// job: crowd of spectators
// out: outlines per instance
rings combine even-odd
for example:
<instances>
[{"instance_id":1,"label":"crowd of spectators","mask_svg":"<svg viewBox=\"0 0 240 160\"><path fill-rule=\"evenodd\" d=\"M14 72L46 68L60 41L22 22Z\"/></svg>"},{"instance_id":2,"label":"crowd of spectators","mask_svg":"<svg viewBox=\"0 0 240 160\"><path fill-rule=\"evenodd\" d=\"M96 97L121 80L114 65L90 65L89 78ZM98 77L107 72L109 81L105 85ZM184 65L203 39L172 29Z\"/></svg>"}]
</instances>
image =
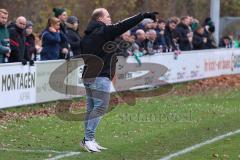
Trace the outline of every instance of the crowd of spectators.
<instances>
[{"instance_id":1,"label":"crowd of spectators","mask_svg":"<svg viewBox=\"0 0 240 160\"><path fill-rule=\"evenodd\" d=\"M74 16L68 16L66 10L63 8L53 8L53 16L49 18L45 30L44 28L39 37L41 42L41 46L35 44L35 36L33 33L34 24L29 20L21 16L11 23L8 22L8 12L4 9L0 9L0 63L22 62L23 65L27 65L28 60L30 65L34 65L34 61L39 60L43 61L48 60L68 59L74 56L81 55L81 37L79 33L79 19ZM126 57L129 56L134 56L138 59L142 56L169 52L180 53L181 51L185 51L209 49L213 49L218 47L225 48L237 48L239 44L233 40L233 35L225 36L221 39L219 47L217 46L213 36L215 29L214 23L210 18L206 18L204 22L200 23L197 19L189 16L185 16L181 18L171 17L166 20L160 18L155 22L150 19L145 19L137 26L122 35L115 41L124 41L128 43L128 47L121 54Z\"/></svg>"}]
</instances>

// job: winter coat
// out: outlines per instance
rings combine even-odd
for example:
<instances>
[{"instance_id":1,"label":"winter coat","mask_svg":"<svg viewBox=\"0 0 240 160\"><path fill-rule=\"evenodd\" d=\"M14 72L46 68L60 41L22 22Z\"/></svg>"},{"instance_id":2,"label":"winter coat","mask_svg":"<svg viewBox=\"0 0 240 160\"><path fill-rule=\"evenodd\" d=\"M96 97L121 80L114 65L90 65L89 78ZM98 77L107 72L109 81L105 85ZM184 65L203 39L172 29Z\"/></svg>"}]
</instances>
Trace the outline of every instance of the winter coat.
<instances>
[{"instance_id":1,"label":"winter coat","mask_svg":"<svg viewBox=\"0 0 240 160\"><path fill-rule=\"evenodd\" d=\"M179 36L179 44L180 50L185 51L187 51L192 50L192 46L190 41L189 40L187 35L189 35L187 34L191 32L190 31L189 27L182 23L180 23L176 28L176 30Z\"/></svg>"},{"instance_id":2,"label":"winter coat","mask_svg":"<svg viewBox=\"0 0 240 160\"><path fill-rule=\"evenodd\" d=\"M205 38L204 35L202 35L196 32L194 32L193 41L193 46L194 50L198 50L207 49L206 44L205 44L203 39Z\"/></svg>"},{"instance_id":3,"label":"winter coat","mask_svg":"<svg viewBox=\"0 0 240 160\"><path fill-rule=\"evenodd\" d=\"M9 58L9 62L22 62L24 60L29 61L30 59L27 53L25 43L26 42L25 31L24 29L21 29L15 25L13 25L13 26L9 28L10 42L11 53Z\"/></svg>"},{"instance_id":4,"label":"winter coat","mask_svg":"<svg viewBox=\"0 0 240 160\"><path fill-rule=\"evenodd\" d=\"M3 63L5 54L8 53L9 53L10 49L9 51L10 47L9 38L9 33L6 27L1 25L0 26L0 63Z\"/></svg>"},{"instance_id":5,"label":"winter coat","mask_svg":"<svg viewBox=\"0 0 240 160\"><path fill-rule=\"evenodd\" d=\"M42 50L40 54L41 56L41 60L58 60L61 48L61 40L60 33L58 32L52 32L48 30L45 30L42 35Z\"/></svg>"},{"instance_id":6,"label":"winter coat","mask_svg":"<svg viewBox=\"0 0 240 160\"><path fill-rule=\"evenodd\" d=\"M144 18L142 14L137 15L122 21L116 24L111 25L107 25L102 22L98 21L94 21L94 20L89 23L87 28L85 32L85 36L83 37L81 45L82 51L82 55L86 54L90 54L96 56L101 59L103 63L103 67L98 75L97 76L96 69L96 64L95 66L96 61L92 58L83 58L86 65L85 70L84 68L83 78L94 78L98 76L99 77L107 77L111 79L114 77L117 60L117 57L114 55L115 53L114 49L112 53L108 52L108 54L103 48L106 44L106 43L110 41L114 41L115 39L116 38L124 33L141 22Z\"/></svg>"},{"instance_id":7,"label":"winter coat","mask_svg":"<svg viewBox=\"0 0 240 160\"><path fill-rule=\"evenodd\" d=\"M70 28L67 28L66 34L67 38L68 41L71 47L71 49L73 53L74 56L80 55L81 51L81 47L80 49L81 45L80 47L81 40L80 33L79 35L78 31L76 31Z\"/></svg>"}]
</instances>

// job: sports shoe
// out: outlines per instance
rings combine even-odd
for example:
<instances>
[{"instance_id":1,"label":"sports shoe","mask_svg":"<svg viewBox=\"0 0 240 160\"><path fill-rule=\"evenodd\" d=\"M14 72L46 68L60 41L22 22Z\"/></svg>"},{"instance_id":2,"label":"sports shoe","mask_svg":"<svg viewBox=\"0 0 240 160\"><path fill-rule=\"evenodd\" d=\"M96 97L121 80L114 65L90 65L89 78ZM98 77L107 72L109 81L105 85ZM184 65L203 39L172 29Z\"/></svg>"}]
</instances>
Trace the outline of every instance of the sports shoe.
<instances>
[{"instance_id":1,"label":"sports shoe","mask_svg":"<svg viewBox=\"0 0 240 160\"><path fill-rule=\"evenodd\" d=\"M102 150L107 150L107 148L101 146L97 143L95 139L92 141L94 142L97 149Z\"/></svg>"},{"instance_id":2,"label":"sports shoe","mask_svg":"<svg viewBox=\"0 0 240 160\"><path fill-rule=\"evenodd\" d=\"M94 141L87 141L84 140L80 141L80 146L84 148L87 152L92 152L90 153L95 152L101 152L96 146Z\"/></svg>"}]
</instances>

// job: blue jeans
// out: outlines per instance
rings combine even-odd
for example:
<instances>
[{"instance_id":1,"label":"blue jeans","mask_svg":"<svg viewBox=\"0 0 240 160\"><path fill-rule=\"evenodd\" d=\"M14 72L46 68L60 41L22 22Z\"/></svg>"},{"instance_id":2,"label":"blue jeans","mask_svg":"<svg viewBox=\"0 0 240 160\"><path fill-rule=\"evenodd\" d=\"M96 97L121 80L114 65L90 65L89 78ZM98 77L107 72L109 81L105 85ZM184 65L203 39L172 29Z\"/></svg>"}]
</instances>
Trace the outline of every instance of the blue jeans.
<instances>
[{"instance_id":1,"label":"blue jeans","mask_svg":"<svg viewBox=\"0 0 240 160\"><path fill-rule=\"evenodd\" d=\"M90 141L94 139L95 139L95 133L101 119L103 115L107 112L110 98L110 91L111 81L109 78L105 77L97 77L94 79L84 79L84 84L86 91L86 101L87 109L85 117L85 140Z\"/></svg>"}]
</instances>

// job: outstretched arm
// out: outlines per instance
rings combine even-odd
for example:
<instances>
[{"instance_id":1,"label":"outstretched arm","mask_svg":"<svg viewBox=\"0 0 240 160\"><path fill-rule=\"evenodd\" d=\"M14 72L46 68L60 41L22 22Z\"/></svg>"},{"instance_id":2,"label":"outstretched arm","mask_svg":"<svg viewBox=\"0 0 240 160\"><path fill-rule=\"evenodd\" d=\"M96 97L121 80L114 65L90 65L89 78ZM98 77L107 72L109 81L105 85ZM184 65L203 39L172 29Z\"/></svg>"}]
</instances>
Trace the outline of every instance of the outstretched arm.
<instances>
[{"instance_id":1,"label":"outstretched arm","mask_svg":"<svg viewBox=\"0 0 240 160\"><path fill-rule=\"evenodd\" d=\"M154 20L155 22L156 18L157 12L147 12L145 13L141 13L134 16L126 19L116 24L111 25L107 25L104 32L106 35L107 39L111 40L116 38L117 37L121 35L138 24L145 18L150 18Z\"/></svg>"}]
</instances>

